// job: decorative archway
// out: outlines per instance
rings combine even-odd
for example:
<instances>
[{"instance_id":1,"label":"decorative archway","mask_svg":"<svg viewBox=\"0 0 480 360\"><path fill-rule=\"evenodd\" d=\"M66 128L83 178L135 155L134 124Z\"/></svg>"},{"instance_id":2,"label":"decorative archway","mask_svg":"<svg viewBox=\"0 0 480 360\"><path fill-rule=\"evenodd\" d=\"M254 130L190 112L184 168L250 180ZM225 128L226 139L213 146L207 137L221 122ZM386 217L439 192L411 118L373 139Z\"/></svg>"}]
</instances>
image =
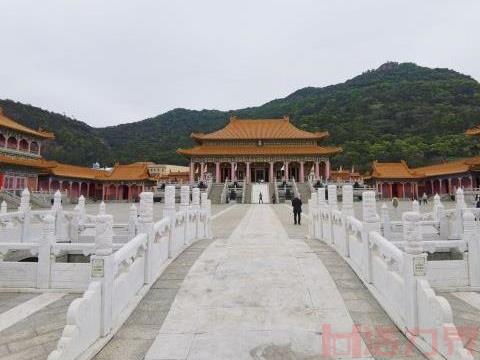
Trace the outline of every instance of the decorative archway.
<instances>
[{"instance_id":1,"label":"decorative archway","mask_svg":"<svg viewBox=\"0 0 480 360\"><path fill-rule=\"evenodd\" d=\"M88 184L86 183L81 183L80 190L80 195L83 195L84 197L88 197Z\"/></svg>"},{"instance_id":2,"label":"decorative archway","mask_svg":"<svg viewBox=\"0 0 480 360\"><path fill-rule=\"evenodd\" d=\"M19 143L19 150L26 152L30 151L29 150L29 145L27 140L23 139L21 139Z\"/></svg>"},{"instance_id":3,"label":"decorative archway","mask_svg":"<svg viewBox=\"0 0 480 360\"><path fill-rule=\"evenodd\" d=\"M6 141L6 139L4 135L2 134L0 134L0 147L5 147Z\"/></svg>"},{"instance_id":4,"label":"decorative archway","mask_svg":"<svg viewBox=\"0 0 480 360\"><path fill-rule=\"evenodd\" d=\"M39 145L36 141L32 141L34 142L31 142L30 147L30 153L35 154L39 154Z\"/></svg>"},{"instance_id":5,"label":"decorative archway","mask_svg":"<svg viewBox=\"0 0 480 360\"><path fill-rule=\"evenodd\" d=\"M17 139L14 137L12 136L8 138L7 143L7 147L11 149L17 149Z\"/></svg>"}]
</instances>

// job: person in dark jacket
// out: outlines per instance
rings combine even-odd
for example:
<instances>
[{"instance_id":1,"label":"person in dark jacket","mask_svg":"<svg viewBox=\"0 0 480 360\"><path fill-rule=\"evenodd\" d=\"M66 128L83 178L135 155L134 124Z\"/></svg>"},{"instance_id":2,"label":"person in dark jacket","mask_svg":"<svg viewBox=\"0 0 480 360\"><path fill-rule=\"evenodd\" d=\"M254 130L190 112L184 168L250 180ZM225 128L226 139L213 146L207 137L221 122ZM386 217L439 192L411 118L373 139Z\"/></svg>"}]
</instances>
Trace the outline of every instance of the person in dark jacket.
<instances>
[{"instance_id":1,"label":"person in dark jacket","mask_svg":"<svg viewBox=\"0 0 480 360\"><path fill-rule=\"evenodd\" d=\"M294 197L292 200L292 204L294 217L294 224L302 225L301 224L301 218L302 206L302 202L298 197Z\"/></svg>"}]
</instances>

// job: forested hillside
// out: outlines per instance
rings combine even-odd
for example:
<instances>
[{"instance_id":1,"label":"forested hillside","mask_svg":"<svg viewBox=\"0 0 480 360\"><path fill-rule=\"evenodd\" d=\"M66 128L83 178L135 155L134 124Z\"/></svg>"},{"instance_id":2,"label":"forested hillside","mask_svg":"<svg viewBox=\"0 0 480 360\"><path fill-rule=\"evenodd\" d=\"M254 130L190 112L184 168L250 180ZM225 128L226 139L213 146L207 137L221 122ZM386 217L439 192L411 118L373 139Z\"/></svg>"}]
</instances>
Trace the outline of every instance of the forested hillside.
<instances>
[{"instance_id":1,"label":"forested hillside","mask_svg":"<svg viewBox=\"0 0 480 360\"><path fill-rule=\"evenodd\" d=\"M367 169L372 160L396 161L405 158L413 167L445 159L468 156L479 151L473 140L465 137L463 133L468 128L480 122L480 84L470 77L448 69L430 69L410 63L386 63L377 69L368 71L344 83L321 88L312 87L301 89L282 99L274 100L261 106L224 112L212 110L195 111L183 109L176 109L155 117L134 123L95 129L81 122L30 106L8 101L0 101L0 105L9 116L35 128L40 127L56 132L56 141L47 154L50 158L89 166L94 160L106 165L114 161L128 162L140 160L180 163L186 161L174 152L179 147L187 147L193 144L188 135L194 131L208 132L223 127L232 113L240 117L260 118L289 116L293 123L306 130L329 130L331 135L327 143L342 145L344 152L335 158L334 164Z\"/></svg>"}]
</instances>

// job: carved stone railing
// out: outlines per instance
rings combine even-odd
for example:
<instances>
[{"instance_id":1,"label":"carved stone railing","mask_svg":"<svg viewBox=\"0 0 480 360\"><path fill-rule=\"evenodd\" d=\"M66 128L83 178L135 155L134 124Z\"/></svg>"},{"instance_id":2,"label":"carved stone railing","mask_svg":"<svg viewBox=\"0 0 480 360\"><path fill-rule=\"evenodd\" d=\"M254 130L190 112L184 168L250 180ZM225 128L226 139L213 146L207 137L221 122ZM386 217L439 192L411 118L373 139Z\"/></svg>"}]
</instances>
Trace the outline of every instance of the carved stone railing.
<instances>
[{"instance_id":1,"label":"carved stone railing","mask_svg":"<svg viewBox=\"0 0 480 360\"><path fill-rule=\"evenodd\" d=\"M336 202L336 186L328 185L328 201L326 205L323 191L313 194L309 202L310 215L309 234L312 238L324 241L336 250L357 274L393 321L421 351L441 358L471 360L472 356L464 347L453 324L451 308L445 299L435 294L429 281L442 281L441 277L434 277L439 261L427 261L427 250L436 251L442 247L455 248L464 251L468 249L468 264L463 261L459 263L468 271L468 287L477 288L480 284L480 235L474 215L460 206L456 212L462 216L462 223L455 222L461 240L428 241L423 239L423 228L427 226L437 226L438 219L428 220L417 211L405 212L402 217L401 232L401 244L384 235L392 233L391 223L382 216L382 221L376 211L375 191L367 191L362 194L363 220L357 219L352 211L353 193L345 184L343 188L343 205L340 211ZM456 261L445 261L445 268L449 268L452 263L457 266ZM444 232L439 224L439 234ZM380 230L383 222L383 236Z\"/></svg>"},{"instance_id":2,"label":"carved stone railing","mask_svg":"<svg viewBox=\"0 0 480 360\"><path fill-rule=\"evenodd\" d=\"M181 202L179 211L175 211L175 187L167 186L165 192L165 204L163 218L157 222L153 222L153 193L141 193L136 236L116 251L113 244L113 220L110 215L101 214L96 218L95 235L95 246L89 265L91 277L90 283L83 297L74 301L69 307L67 324L55 350L49 356L48 360L73 360L95 346L95 342L111 338L115 332L128 317L133 310L132 302L138 302L141 298L158 278L169 263L194 241L211 236L210 225L211 210L207 192L200 194L199 188L193 188L191 204L189 200L189 186L181 187Z\"/></svg>"}]
</instances>

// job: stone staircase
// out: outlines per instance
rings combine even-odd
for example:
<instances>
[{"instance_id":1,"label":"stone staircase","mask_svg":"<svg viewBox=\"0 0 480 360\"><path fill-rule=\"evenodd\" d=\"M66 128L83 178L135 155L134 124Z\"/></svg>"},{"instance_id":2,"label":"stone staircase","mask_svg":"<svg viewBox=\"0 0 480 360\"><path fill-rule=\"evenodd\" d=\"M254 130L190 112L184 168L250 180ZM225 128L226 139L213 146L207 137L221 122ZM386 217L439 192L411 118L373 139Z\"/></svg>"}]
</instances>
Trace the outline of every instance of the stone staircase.
<instances>
[{"instance_id":1,"label":"stone staircase","mask_svg":"<svg viewBox=\"0 0 480 360\"><path fill-rule=\"evenodd\" d=\"M212 204L220 204L221 202L221 197L224 186L224 184L216 184L215 182L212 186L209 196L209 200L210 199Z\"/></svg>"},{"instance_id":2,"label":"stone staircase","mask_svg":"<svg viewBox=\"0 0 480 360\"><path fill-rule=\"evenodd\" d=\"M308 183L296 183L297 187L302 203L305 204L307 203L311 196L311 191Z\"/></svg>"},{"instance_id":3,"label":"stone staircase","mask_svg":"<svg viewBox=\"0 0 480 360\"><path fill-rule=\"evenodd\" d=\"M15 209L19 207L20 203L20 197L15 194L11 192L5 191L0 191L0 202L5 201L9 209Z\"/></svg>"},{"instance_id":4,"label":"stone staircase","mask_svg":"<svg viewBox=\"0 0 480 360\"><path fill-rule=\"evenodd\" d=\"M261 192L262 196L263 203L270 203L269 185L266 183L263 183L259 184L252 184L251 187L251 194L250 199L251 197L251 202L257 204L259 200L259 195Z\"/></svg>"}]
</instances>

